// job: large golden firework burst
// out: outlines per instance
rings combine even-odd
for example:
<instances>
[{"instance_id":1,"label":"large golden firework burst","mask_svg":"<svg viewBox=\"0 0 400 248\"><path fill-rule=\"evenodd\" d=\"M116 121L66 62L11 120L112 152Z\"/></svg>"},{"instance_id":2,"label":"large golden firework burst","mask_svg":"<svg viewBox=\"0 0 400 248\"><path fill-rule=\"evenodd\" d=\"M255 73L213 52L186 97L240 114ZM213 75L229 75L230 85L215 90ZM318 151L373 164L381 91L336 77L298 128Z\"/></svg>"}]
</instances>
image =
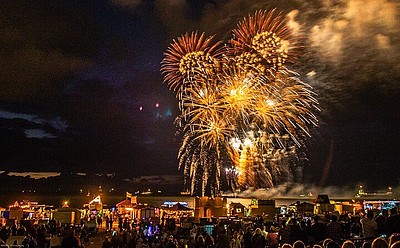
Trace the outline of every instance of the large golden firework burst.
<instances>
[{"instance_id":1,"label":"large golden firework burst","mask_svg":"<svg viewBox=\"0 0 400 248\"><path fill-rule=\"evenodd\" d=\"M233 38L224 46L219 42L214 42L212 36L206 38L204 32L200 35L196 32L183 35L173 42L165 53L161 68L165 83L176 92L181 112L177 117L176 122L182 134L182 144L178 154L179 168L183 168L186 188L193 194L220 195L223 175L230 181L226 183L232 190L251 188L272 187L284 181L293 181L295 168L300 167L303 154L299 157L305 138L310 135L309 126L316 126L318 122L313 112L317 109L318 102L310 86L300 80L298 74L288 68L287 64L297 61L299 43L292 35L283 15L274 11L259 11L241 21L233 32Z\"/></svg>"}]
</instances>

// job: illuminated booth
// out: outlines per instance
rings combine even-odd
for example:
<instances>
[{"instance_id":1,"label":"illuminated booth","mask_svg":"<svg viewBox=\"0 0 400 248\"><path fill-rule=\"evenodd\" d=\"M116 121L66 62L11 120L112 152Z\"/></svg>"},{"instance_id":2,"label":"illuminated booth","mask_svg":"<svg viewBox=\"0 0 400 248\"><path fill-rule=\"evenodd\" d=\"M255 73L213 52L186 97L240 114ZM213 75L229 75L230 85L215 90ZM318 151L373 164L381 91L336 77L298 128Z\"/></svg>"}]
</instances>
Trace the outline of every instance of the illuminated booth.
<instances>
[{"instance_id":1,"label":"illuminated booth","mask_svg":"<svg viewBox=\"0 0 400 248\"><path fill-rule=\"evenodd\" d=\"M116 206L118 215L122 215L132 217L132 215L133 207L130 199L126 199L116 204Z\"/></svg>"},{"instance_id":2,"label":"illuminated booth","mask_svg":"<svg viewBox=\"0 0 400 248\"><path fill-rule=\"evenodd\" d=\"M296 201L296 202L290 205L289 204L289 208L295 212L302 214L311 215L314 213L314 209L315 205L313 203L305 202Z\"/></svg>"},{"instance_id":3,"label":"illuminated booth","mask_svg":"<svg viewBox=\"0 0 400 248\"><path fill-rule=\"evenodd\" d=\"M239 203L236 203L232 202L226 206L228 207L227 211L227 215L230 216L236 216L240 218L245 217L246 215L247 209L243 204Z\"/></svg>"},{"instance_id":4,"label":"illuminated booth","mask_svg":"<svg viewBox=\"0 0 400 248\"><path fill-rule=\"evenodd\" d=\"M187 203L183 202L174 202L173 201L174 205L166 204L164 204L162 210L161 208L162 224L166 224L166 222L170 221L173 219L175 224L176 224L182 227L186 227L186 225L194 216L194 209L187 207Z\"/></svg>"},{"instance_id":5,"label":"illuminated booth","mask_svg":"<svg viewBox=\"0 0 400 248\"><path fill-rule=\"evenodd\" d=\"M119 216L121 216L132 219L152 219L154 223L154 221L158 222L160 214L160 209L157 207L151 206L147 204L145 204L137 203L137 197L132 196L116 204L117 212Z\"/></svg>"},{"instance_id":6,"label":"illuminated booth","mask_svg":"<svg viewBox=\"0 0 400 248\"><path fill-rule=\"evenodd\" d=\"M159 208L145 204L138 204L134 206L132 210L132 218L142 219L150 219L154 222L158 222L159 218L159 214L160 212Z\"/></svg>"},{"instance_id":7,"label":"illuminated booth","mask_svg":"<svg viewBox=\"0 0 400 248\"><path fill-rule=\"evenodd\" d=\"M315 206L314 213L315 214L321 214L334 211L334 204L331 204L330 200L328 196L329 195L317 195L317 196L314 201Z\"/></svg>"},{"instance_id":8,"label":"illuminated booth","mask_svg":"<svg viewBox=\"0 0 400 248\"><path fill-rule=\"evenodd\" d=\"M227 215L227 200L226 198L218 197L213 198L209 197L196 197L195 207L195 217L198 218L207 218L225 216Z\"/></svg>"},{"instance_id":9,"label":"illuminated booth","mask_svg":"<svg viewBox=\"0 0 400 248\"><path fill-rule=\"evenodd\" d=\"M101 200L101 196L99 195L96 197L86 205L87 204L83 205L86 206L91 210L95 210L99 211L103 210L103 204Z\"/></svg>"},{"instance_id":10,"label":"illuminated booth","mask_svg":"<svg viewBox=\"0 0 400 248\"><path fill-rule=\"evenodd\" d=\"M5 225L6 221L6 218L4 218L4 214L6 211L6 209L1 207L0 208L0 224L1 226Z\"/></svg>"}]
</instances>

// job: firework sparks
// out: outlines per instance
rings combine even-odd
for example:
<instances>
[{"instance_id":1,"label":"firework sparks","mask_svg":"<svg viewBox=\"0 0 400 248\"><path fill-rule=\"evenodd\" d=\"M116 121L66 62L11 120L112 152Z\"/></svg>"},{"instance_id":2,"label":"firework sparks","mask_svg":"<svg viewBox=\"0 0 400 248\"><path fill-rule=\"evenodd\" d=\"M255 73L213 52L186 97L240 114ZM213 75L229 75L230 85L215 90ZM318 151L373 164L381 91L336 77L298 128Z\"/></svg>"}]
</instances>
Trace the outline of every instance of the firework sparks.
<instances>
[{"instance_id":1,"label":"firework sparks","mask_svg":"<svg viewBox=\"0 0 400 248\"><path fill-rule=\"evenodd\" d=\"M187 33L173 41L171 45L165 53L165 57L162 62L161 69L164 74L164 80L174 91L178 91L182 87L184 82L191 82L190 77L194 75L198 75L200 73L215 74L219 66L219 58L222 54L221 42L213 42L213 37L206 38L204 32L200 35L196 32L189 34Z\"/></svg>"},{"instance_id":2,"label":"firework sparks","mask_svg":"<svg viewBox=\"0 0 400 248\"><path fill-rule=\"evenodd\" d=\"M271 68L280 68L287 62L295 62L298 55L299 46L297 40L293 38L284 18L281 13L276 14L274 10L272 11L257 11L254 15L250 15L238 24L236 29L233 30L233 38L229 41L233 48L232 52L239 55L238 63L242 62L246 65L251 64L258 64L263 72Z\"/></svg>"},{"instance_id":3,"label":"firework sparks","mask_svg":"<svg viewBox=\"0 0 400 248\"><path fill-rule=\"evenodd\" d=\"M272 187L284 180L293 180L293 166L297 166L300 160L299 153L304 137L309 136L309 126L316 126L318 122L312 111L317 109L318 103L310 86L302 82L297 74L286 67L287 62L296 62L298 44L285 24L285 19L274 11L259 11L244 19L233 32L233 37L225 47L221 46L222 42L213 42L213 37L205 38L204 33L200 35L196 32L182 36L173 42L166 52L161 69L164 75L164 82L177 93L181 113L177 118L177 123L181 130L183 138L181 147L178 154L179 166L184 171L186 188L192 193L218 195L220 191L222 173L229 177L231 189L248 188Z\"/></svg>"}]
</instances>

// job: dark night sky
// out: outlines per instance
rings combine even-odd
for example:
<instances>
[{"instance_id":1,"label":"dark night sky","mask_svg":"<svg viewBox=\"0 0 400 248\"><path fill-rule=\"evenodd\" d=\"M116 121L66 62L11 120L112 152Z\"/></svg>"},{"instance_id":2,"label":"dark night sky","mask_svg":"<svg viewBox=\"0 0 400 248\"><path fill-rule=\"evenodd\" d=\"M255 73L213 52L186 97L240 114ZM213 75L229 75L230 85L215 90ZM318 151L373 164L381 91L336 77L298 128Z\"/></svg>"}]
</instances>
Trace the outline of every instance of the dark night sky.
<instances>
[{"instance_id":1,"label":"dark night sky","mask_svg":"<svg viewBox=\"0 0 400 248\"><path fill-rule=\"evenodd\" d=\"M174 95L163 82L159 69L164 52L172 40L183 33L198 30L226 41L239 20L259 9L276 9L288 14L289 24L296 35L302 35L305 47L301 62L295 69L300 72L303 80L313 86L320 103L320 126L313 131L308 148L310 163L304 169L304 183L351 186L362 183L375 187L396 186L400 184L398 165L400 158L400 25L400 2L387 0L309 1L212 0L206 1L184 0L159 0L33 1L2 0L0 4L0 152L0 170L19 171L92 171L126 173L131 176L159 174L178 174L176 158L179 141L175 135L174 118L179 110Z\"/></svg>"}]
</instances>

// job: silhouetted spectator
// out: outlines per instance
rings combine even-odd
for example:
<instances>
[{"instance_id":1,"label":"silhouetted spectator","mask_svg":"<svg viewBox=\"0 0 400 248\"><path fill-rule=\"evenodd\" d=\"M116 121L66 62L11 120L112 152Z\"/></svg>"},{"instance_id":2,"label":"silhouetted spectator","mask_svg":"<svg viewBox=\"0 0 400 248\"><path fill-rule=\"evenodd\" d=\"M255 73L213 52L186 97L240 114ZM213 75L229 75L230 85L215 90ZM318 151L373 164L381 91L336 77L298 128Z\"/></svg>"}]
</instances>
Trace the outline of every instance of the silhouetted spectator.
<instances>
[{"instance_id":1,"label":"silhouetted spectator","mask_svg":"<svg viewBox=\"0 0 400 248\"><path fill-rule=\"evenodd\" d=\"M314 242L318 243L322 241L326 238L326 227L324 223L320 221L318 216L315 216L313 219L313 223L311 226L311 230L310 232Z\"/></svg>"},{"instance_id":2,"label":"silhouetted spectator","mask_svg":"<svg viewBox=\"0 0 400 248\"><path fill-rule=\"evenodd\" d=\"M341 248L356 248L355 244L351 241L350 240L346 240L342 245Z\"/></svg>"},{"instance_id":3,"label":"silhouetted spectator","mask_svg":"<svg viewBox=\"0 0 400 248\"><path fill-rule=\"evenodd\" d=\"M364 239L365 238L375 238L377 235L378 228L377 224L374 219L374 213L372 210L368 210L366 216L366 217L361 219L360 222L362 226L362 231Z\"/></svg>"},{"instance_id":4,"label":"silhouetted spectator","mask_svg":"<svg viewBox=\"0 0 400 248\"><path fill-rule=\"evenodd\" d=\"M386 223L388 215L388 210L383 208L382 213L375 217L376 224L377 222L378 231L378 235L388 234L387 233Z\"/></svg>"},{"instance_id":5,"label":"silhouetted spectator","mask_svg":"<svg viewBox=\"0 0 400 248\"><path fill-rule=\"evenodd\" d=\"M75 229L70 229L68 235L62 239L61 246L61 248L79 248L83 247L78 236L75 233Z\"/></svg>"},{"instance_id":6,"label":"silhouetted spectator","mask_svg":"<svg viewBox=\"0 0 400 248\"><path fill-rule=\"evenodd\" d=\"M251 248L252 246L252 241L251 243L252 237L252 229L249 225L246 229L246 231L243 236L244 244L244 248Z\"/></svg>"},{"instance_id":7,"label":"silhouetted spectator","mask_svg":"<svg viewBox=\"0 0 400 248\"><path fill-rule=\"evenodd\" d=\"M371 245L371 248L388 248L389 246L387 241L383 238L378 238L374 239L374 240Z\"/></svg>"},{"instance_id":8,"label":"silhouetted spectator","mask_svg":"<svg viewBox=\"0 0 400 248\"><path fill-rule=\"evenodd\" d=\"M390 235L394 233L400 233L400 217L398 214L397 207L395 207L389 210L390 214L387 219L386 224L387 231L388 235Z\"/></svg>"},{"instance_id":9,"label":"silhouetted spectator","mask_svg":"<svg viewBox=\"0 0 400 248\"><path fill-rule=\"evenodd\" d=\"M255 231L255 233L252 238L252 248L265 248L266 246L266 240L264 236L263 237L262 232L260 228L257 228Z\"/></svg>"},{"instance_id":10,"label":"silhouetted spectator","mask_svg":"<svg viewBox=\"0 0 400 248\"><path fill-rule=\"evenodd\" d=\"M327 238L331 238L334 241L340 241L340 240L342 237L342 232L340 223L337 222L337 217L336 215L332 215L331 217L331 221L327 224L326 229L326 234Z\"/></svg>"}]
</instances>

